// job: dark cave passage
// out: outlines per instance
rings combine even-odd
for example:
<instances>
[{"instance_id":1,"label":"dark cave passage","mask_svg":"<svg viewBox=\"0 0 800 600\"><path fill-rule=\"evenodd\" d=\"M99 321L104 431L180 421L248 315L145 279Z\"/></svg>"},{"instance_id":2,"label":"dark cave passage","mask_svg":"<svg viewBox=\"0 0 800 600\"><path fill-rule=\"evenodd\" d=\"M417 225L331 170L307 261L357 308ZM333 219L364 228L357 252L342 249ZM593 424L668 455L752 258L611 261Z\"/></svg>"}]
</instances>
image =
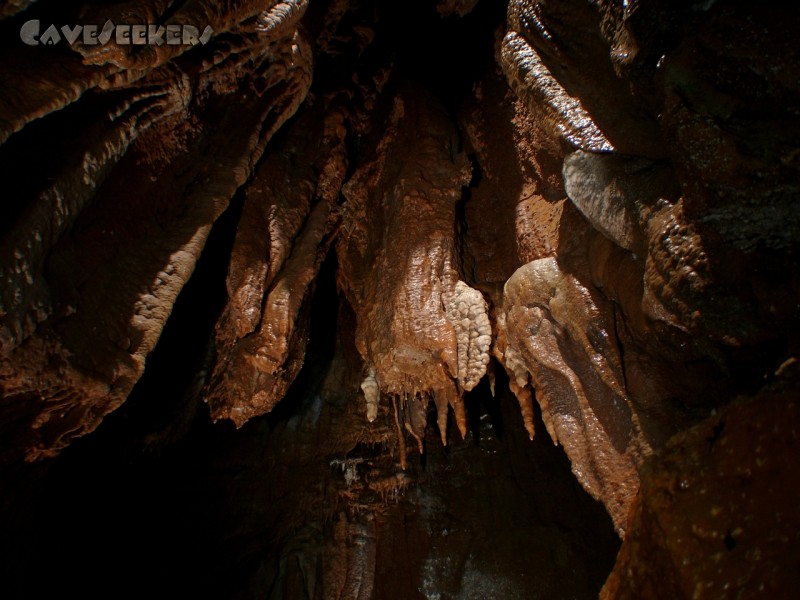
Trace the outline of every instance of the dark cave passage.
<instances>
[{"instance_id":1,"label":"dark cave passage","mask_svg":"<svg viewBox=\"0 0 800 600\"><path fill-rule=\"evenodd\" d=\"M352 349L337 339L337 326L353 318L346 306L339 309L334 277L335 260L326 260L314 298L307 364L279 408L237 430L225 422L212 425L189 376L198 372L222 279L216 256L228 247L233 219L223 216L182 296L144 377L125 406L103 422L100 428L47 464L47 474L17 500L34 525L24 540L6 539L18 549L5 577L18 581L15 598L46 598L61 594L92 598L171 597L177 595L235 598L322 598L327 570L335 570L337 553L348 553L340 528L344 523L370 523L376 598L595 598L612 565L620 544L607 513L578 484L562 451L541 435L530 443L504 378L499 376L495 399L485 383L468 396L473 428L465 441L452 434L450 446L442 447L434 418L429 425L424 456L413 451L408 470L401 476L392 444L353 444L359 427L352 396L331 383L341 381ZM394 482L379 492L364 488L367 481L382 479ZM354 480L347 480L341 461L353 461ZM164 386L167 372L175 379L175 387ZM181 356L191 338L194 352Z\"/></svg>"},{"instance_id":2,"label":"dark cave passage","mask_svg":"<svg viewBox=\"0 0 800 600\"><path fill-rule=\"evenodd\" d=\"M17 574L26 586L20 598L45 598L57 593L101 597L163 597L181 594L235 598L303 598L308 591L297 588L299 580L309 585L308 572L322 574L321 547L345 515L337 513L336 495L322 495L327 487L344 488L341 470L326 465L334 457L316 456L316 466L301 451L314 443L298 435L290 421L321 421L308 413L328 410L312 402L305 411L273 424L258 420L236 433L225 427L190 431L185 440L153 457L124 458L115 447L93 442L65 455L54 463L37 519L39 533L31 543L30 565L49 574L44 579L31 572ZM511 424L499 440L487 413L481 414L481 445L455 442L448 452L441 448L437 434L430 433L424 469L416 463L409 472L410 487L368 507L376 516L376 598L484 598L498 593L504 598L595 598L610 569L619 543L606 513L575 483L564 455L544 438L531 445L515 414L515 400L506 395L486 402L497 403ZM299 512L296 504L319 504L316 510ZM320 433L309 427L305 435L314 438ZM81 540L79 548L63 540Z\"/></svg>"},{"instance_id":3,"label":"dark cave passage","mask_svg":"<svg viewBox=\"0 0 800 600\"><path fill-rule=\"evenodd\" d=\"M497 32L503 27L507 10L504 2L480 2L473 11L463 17L451 16L443 18L437 11L436 4L422 0L414 0L408 3L379 3L379 25L385 29L382 42L397 58L398 76L417 82L440 99L449 110L456 114L470 93L473 84L487 68L496 68L493 55Z\"/></svg>"}]
</instances>

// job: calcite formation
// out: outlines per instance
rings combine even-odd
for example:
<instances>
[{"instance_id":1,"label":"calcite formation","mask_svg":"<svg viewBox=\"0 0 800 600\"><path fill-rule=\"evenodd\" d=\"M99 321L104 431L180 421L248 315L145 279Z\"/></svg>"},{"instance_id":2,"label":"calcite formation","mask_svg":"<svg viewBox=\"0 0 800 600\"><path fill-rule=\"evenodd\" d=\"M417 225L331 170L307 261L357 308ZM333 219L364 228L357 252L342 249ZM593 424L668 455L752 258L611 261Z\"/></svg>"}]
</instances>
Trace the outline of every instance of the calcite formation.
<instances>
[{"instance_id":1,"label":"calcite formation","mask_svg":"<svg viewBox=\"0 0 800 600\"><path fill-rule=\"evenodd\" d=\"M360 386L366 402L366 414L368 422L374 422L378 415L380 400L380 387L377 381L374 370L371 370Z\"/></svg>"},{"instance_id":2,"label":"calcite formation","mask_svg":"<svg viewBox=\"0 0 800 600\"><path fill-rule=\"evenodd\" d=\"M48 94L37 78L61 89L76 82L57 62L40 68L31 78L13 74L18 65L12 62L5 76L18 78L2 119L13 130L72 101L76 104L48 117L52 127L62 131L71 145L47 144L48 128L31 126L5 145L4 178L14 187L20 209L0 248L3 291L0 306L0 376L5 418L24 424L14 435L17 451L24 449L29 459L58 452L74 437L92 431L107 413L122 404L141 374L181 288L189 278L212 225L251 172L272 135L295 112L310 86L310 46L296 30L275 38L260 33L250 11L217 15L218 34L232 31L199 51L192 73L170 65L131 66L124 72L137 74L112 86L114 90L89 96ZM41 160L55 170L49 179L34 178L12 184L15 174L32 156L13 150L43 144L48 148ZM91 77L108 72L110 62L94 68L78 61ZM34 115L15 108L17 100L27 110L45 100L47 106ZM83 118L84 129L70 112ZM213 149L213 160L201 160Z\"/></svg>"},{"instance_id":3,"label":"calcite formation","mask_svg":"<svg viewBox=\"0 0 800 600\"><path fill-rule=\"evenodd\" d=\"M490 322L487 312L488 306L480 292L470 287L462 281L457 281L454 292L445 299L447 318L456 333L458 364L458 382L465 391L472 391L485 374L489 360L489 351L492 339Z\"/></svg>"},{"instance_id":4,"label":"calcite formation","mask_svg":"<svg viewBox=\"0 0 800 600\"><path fill-rule=\"evenodd\" d=\"M614 154L602 154L577 151L564 158L563 177L566 194L593 227L623 249L640 256L646 255L649 236L648 228L651 218L662 209L670 206L679 195L673 172L667 165L639 157L627 157Z\"/></svg>"},{"instance_id":5,"label":"calcite formation","mask_svg":"<svg viewBox=\"0 0 800 600\"><path fill-rule=\"evenodd\" d=\"M398 6L364 0L132 0L111 3L14 1L0 7L0 179L0 471L55 456L124 403L144 373L203 252L219 267L220 304L204 324L203 367L191 378L192 398L202 398L213 421L230 420L239 428L323 379L348 398L346 425L325 447L342 454L357 447L381 448L368 457L315 456L320 465L345 464L347 514L336 517L337 570L323 583L341 597L368 597L381 588L375 551L383 522L373 503L409 485L409 443L425 455L429 421L447 446L453 422L462 437L480 429L465 407L496 391L514 392L529 439L539 422L567 456L578 482L606 509L625 544L605 598L723 596L734 587L777 595L791 587L776 555L797 555L785 538L798 519L776 496L773 476L792 473L796 384L792 366L800 350L798 243L800 239L800 99L796 17L790 9L721 1L511 0L505 15L487 2L447 0ZM35 18L48 23L189 25L211 36L193 45L74 44L29 46L18 38L22 25ZM337 314L322 317L325 285L339 293ZM337 350L334 367L319 349L325 340ZM212 302L196 289L186 303ZM229 244L206 245L212 230ZM358 465L377 469L362 481Z\"/></svg>"},{"instance_id":6,"label":"calcite formation","mask_svg":"<svg viewBox=\"0 0 800 600\"><path fill-rule=\"evenodd\" d=\"M516 385L515 392L530 384L536 390L544 422L553 441L561 444L572 460L576 476L593 496L604 500L617 526L624 531L628 508L636 492L636 464L651 450L642 441L637 419L623 386L621 359L602 314L594 303L589 290L560 269L555 258L546 258L531 262L518 270L506 283L504 295L505 346L503 359ZM525 390L520 398L523 408L529 392Z\"/></svg>"},{"instance_id":7,"label":"calcite formation","mask_svg":"<svg viewBox=\"0 0 800 600\"><path fill-rule=\"evenodd\" d=\"M373 157L344 185L346 228L338 246L340 284L357 317L356 346L385 394L399 399L403 418L418 439L424 437L425 417L414 418L413 399L421 395L423 410L429 396L435 401L442 440L446 443L448 410L453 408L459 430L466 436L466 418L462 397L464 389L472 389L487 369L490 326L482 296L459 279L459 263L455 237L456 205L471 177L471 165L464 154L458 152L456 133L432 98L421 104L418 90L411 89L395 96L387 126Z\"/></svg>"},{"instance_id":8,"label":"calcite formation","mask_svg":"<svg viewBox=\"0 0 800 600\"><path fill-rule=\"evenodd\" d=\"M308 308L314 281L330 244L337 196L347 165L344 143L346 132L341 111L331 107L326 114L305 114L296 122L286 140L262 162L247 187L242 222L233 248L227 286L230 300L217 327L217 366L212 376L208 397L213 417L231 419L240 426L254 416L269 412L284 395L302 367L308 326Z\"/></svg>"},{"instance_id":9,"label":"calcite formation","mask_svg":"<svg viewBox=\"0 0 800 600\"><path fill-rule=\"evenodd\" d=\"M526 106L536 114L537 118L550 125L552 134L561 138L576 147L596 152L609 152L615 149L595 124L578 99L570 96L544 64L536 51L530 46L526 40L514 31L510 31L503 41L503 60L508 76L518 93L526 102Z\"/></svg>"}]
</instances>

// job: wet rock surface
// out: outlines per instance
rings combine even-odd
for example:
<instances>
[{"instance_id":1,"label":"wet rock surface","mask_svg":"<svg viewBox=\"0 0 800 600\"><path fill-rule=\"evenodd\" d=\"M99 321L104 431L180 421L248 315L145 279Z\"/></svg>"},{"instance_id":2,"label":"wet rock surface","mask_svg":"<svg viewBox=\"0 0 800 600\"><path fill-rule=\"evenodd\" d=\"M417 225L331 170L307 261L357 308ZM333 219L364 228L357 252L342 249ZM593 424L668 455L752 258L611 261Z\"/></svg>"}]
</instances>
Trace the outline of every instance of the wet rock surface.
<instances>
[{"instance_id":1,"label":"wet rock surface","mask_svg":"<svg viewBox=\"0 0 800 600\"><path fill-rule=\"evenodd\" d=\"M626 539L613 572L600 598L744 597L755 598L783 597L798 585L798 575L792 566L797 542L797 500L800 496L794 475L796 465L785 457L797 454L800 435L800 412L795 391L797 364L787 364L776 380L753 398L739 399L701 423L671 439L658 458L648 463L643 471L642 486L632 521L632 535Z\"/></svg>"},{"instance_id":2,"label":"wet rock surface","mask_svg":"<svg viewBox=\"0 0 800 600\"><path fill-rule=\"evenodd\" d=\"M736 2L536 0L381 3L362 0L64 2L17 0L0 7L0 476L7 562L17 597L50 596L50 584L74 581L82 558L98 565L97 585L133 578L139 595L162 573L178 593L183 578L200 594L208 585L220 595L325 598L416 597L557 597L556 578L570 598L596 596L616 550L609 523L577 485L603 506L624 545L603 597L779 597L795 586L786 566L798 561L790 532L797 526L790 485L779 499L773 481L796 470L793 362L800 352L798 249L798 17L796 9ZM31 18L51 23L140 21L212 27L206 44L146 46L118 44L24 45L19 30ZM97 551L58 562L87 529ZM164 540L150 556L125 551L125 540ZM59 577L34 582L37 563L49 565ZM525 561L555 565L551 571L522 568Z\"/></svg>"},{"instance_id":3,"label":"wet rock surface","mask_svg":"<svg viewBox=\"0 0 800 600\"><path fill-rule=\"evenodd\" d=\"M88 92L63 114L52 105L38 117L49 115L2 146L4 179L14 191L11 227L2 239L0 277L3 282L0 335L4 421L23 425L11 435L16 448L7 450L12 461L21 449L29 459L56 453L73 438L92 431L107 414L123 402L142 373L146 356L153 350L177 296L191 274L212 225L247 178L274 132L294 113L307 92L312 72L309 44L295 31L276 38L259 34L250 13L240 15L243 22L217 46L197 48L189 67L127 67L137 78L101 92ZM56 65L43 65L28 76L13 71L19 64L8 60L5 109L16 115L15 97L27 108L39 97L52 98L34 78L43 77L59 88L76 81ZM36 176L31 150L39 148L51 170L46 178ZM238 22L220 22L219 34ZM37 46L37 57L49 49ZM54 137L63 143L49 144Z\"/></svg>"}]
</instances>

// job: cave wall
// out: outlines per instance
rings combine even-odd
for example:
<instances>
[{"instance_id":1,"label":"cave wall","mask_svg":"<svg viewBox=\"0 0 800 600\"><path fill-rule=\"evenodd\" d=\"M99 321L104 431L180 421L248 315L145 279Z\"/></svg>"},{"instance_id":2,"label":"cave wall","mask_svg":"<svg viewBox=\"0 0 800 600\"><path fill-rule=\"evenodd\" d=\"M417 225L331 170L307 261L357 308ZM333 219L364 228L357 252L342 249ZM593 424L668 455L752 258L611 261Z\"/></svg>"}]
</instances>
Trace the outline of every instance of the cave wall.
<instances>
[{"instance_id":1,"label":"cave wall","mask_svg":"<svg viewBox=\"0 0 800 600\"><path fill-rule=\"evenodd\" d=\"M260 3L239 2L219 12L212 3L193 3L169 17L176 22L209 22L221 35L200 49L204 56L183 57L180 46L147 47L147 51L128 56L124 47L85 47L86 55L67 51L51 62L48 46L22 52L22 62L5 58L2 140L17 132L3 147L4 179L12 190L3 242L2 360L3 424L20 424L5 437L17 439L9 452L13 460L21 449L29 460L59 452L72 439L93 430L103 417L123 402L142 373L146 358L155 346L179 291L187 281L213 224L248 177L270 138L297 109L306 94L311 80L311 47L293 25L303 11L286 12L282 3L264 10ZM151 18L167 10L168 2L117 7L106 14L119 21ZM75 6L68 18L94 21L92 9ZM38 160L52 168L44 178Z\"/></svg>"},{"instance_id":2,"label":"cave wall","mask_svg":"<svg viewBox=\"0 0 800 600\"><path fill-rule=\"evenodd\" d=\"M674 506L656 501L661 478L685 467L672 448L732 402L746 403L776 384L791 398L798 337L799 116L796 10L734 2L511 1L506 8L489 2L414 2L402 7L355 0L265 2L141 0L107 5L38 1L3 7L0 83L0 166L5 194L0 229L0 463L6 470L55 456L122 406L141 377L214 225L226 213L238 222L230 249L224 251L226 297L204 351L209 358L193 384L215 420L231 420L239 427L279 406L305 365L314 295L326 257L335 262L337 288L352 313L336 317L339 335L353 335L353 376L344 381L363 427L389 427L392 455L405 467L414 453L425 454L430 405L444 446L468 435L467 394L481 383L507 376L529 438L544 435L563 448L582 487L604 505L625 545L605 592L612 598L637 593L636 580L663 576L675 548L651 531ZM154 21L212 26L214 35L205 46L21 46L18 28L32 17L48 22ZM765 470L740 436L720 469L752 463L752 477ZM669 571L678 594L692 594L692 564ZM790 404L777 402L768 412L768 422L797 421ZM636 564L658 547L665 566L641 570ZM723 542L738 525L720 523L710 539ZM789 541L767 535L751 542L783 549ZM708 496L725 498L726 482L713 480ZM766 524L769 532L793 522L789 516ZM756 574L741 586L758 586Z\"/></svg>"}]
</instances>

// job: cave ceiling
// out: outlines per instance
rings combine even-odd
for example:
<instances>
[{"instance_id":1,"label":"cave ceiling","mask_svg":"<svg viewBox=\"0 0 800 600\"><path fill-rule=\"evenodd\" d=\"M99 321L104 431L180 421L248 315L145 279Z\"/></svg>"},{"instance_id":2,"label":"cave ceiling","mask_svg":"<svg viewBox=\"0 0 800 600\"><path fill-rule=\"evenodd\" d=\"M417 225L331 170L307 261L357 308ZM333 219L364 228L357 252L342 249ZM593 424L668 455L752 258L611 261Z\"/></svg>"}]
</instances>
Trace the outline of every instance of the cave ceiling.
<instances>
[{"instance_id":1,"label":"cave ceiling","mask_svg":"<svg viewBox=\"0 0 800 600\"><path fill-rule=\"evenodd\" d=\"M328 433L345 444L385 444L387 470L401 472L425 454L429 433L444 446L463 444L471 434L470 398L505 387L513 394L527 439L543 437L563 449L579 485L604 507L624 545L603 593L608 598L728 597L713 584L784 598L797 539L798 504L771 504L777 480L792 480L783 496L800 500L797 487L800 194L800 71L797 10L729 1L425 0L392 3L363 0L133 0L114 2L11 0L0 8L0 466L7 472L52 460L123 408L150 372L170 381L169 361L195 357L167 432L178 437L187 415L241 428L276 411L297 386L309 385L314 341L325 330L337 347L324 385L347 398L347 424ZM378 584L345 579L326 583L351 598L368 598ZM165 329L181 318L198 334L165 352ZM690 550L722 566L680 563ZM371 493L408 487L402 474ZM163 26L134 43L135 25ZM731 547L758 553L744 561Z\"/></svg>"}]
</instances>

